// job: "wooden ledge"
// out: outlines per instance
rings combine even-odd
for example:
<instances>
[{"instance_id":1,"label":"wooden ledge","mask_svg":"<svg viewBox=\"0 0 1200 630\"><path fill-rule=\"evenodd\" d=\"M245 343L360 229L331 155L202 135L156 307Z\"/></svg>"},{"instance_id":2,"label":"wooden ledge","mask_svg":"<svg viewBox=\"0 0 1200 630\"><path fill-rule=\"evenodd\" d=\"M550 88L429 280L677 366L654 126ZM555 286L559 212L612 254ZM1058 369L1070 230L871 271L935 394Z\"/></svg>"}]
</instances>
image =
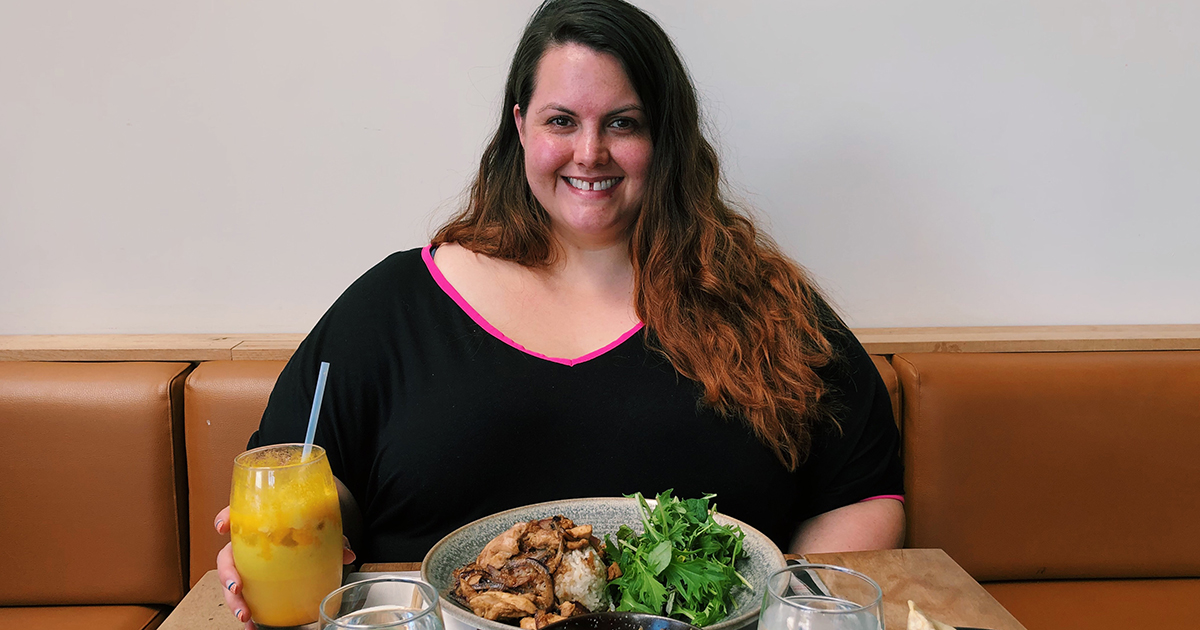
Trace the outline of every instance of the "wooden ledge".
<instances>
[{"instance_id":1,"label":"wooden ledge","mask_svg":"<svg viewBox=\"0 0 1200 630\"><path fill-rule=\"evenodd\" d=\"M855 333L869 353L876 354L935 352L1042 352L1166 350L1200 350L1200 324L1181 325L892 328L859 328ZM101 335L0 335L0 361L196 361L219 360L288 360L305 335L298 333L275 334L149 334Z\"/></svg>"},{"instance_id":2,"label":"wooden ledge","mask_svg":"<svg viewBox=\"0 0 1200 630\"><path fill-rule=\"evenodd\" d=\"M242 337L237 335L177 334L126 334L122 335L18 335L0 336L0 360L17 361L190 361L227 360L232 358L232 349L242 341Z\"/></svg>"},{"instance_id":3,"label":"wooden ledge","mask_svg":"<svg viewBox=\"0 0 1200 630\"><path fill-rule=\"evenodd\" d=\"M306 335L299 333L278 334L124 334L100 335L0 335L0 361L198 361L221 360L287 360Z\"/></svg>"},{"instance_id":4,"label":"wooden ledge","mask_svg":"<svg viewBox=\"0 0 1200 630\"><path fill-rule=\"evenodd\" d=\"M886 354L932 352L1056 352L1089 351L1186 350L1200 350L1200 324L1180 325L1066 326L978 327L910 328L857 328L854 332L869 353Z\"/></svg>"},{"instance_id":5,"label":"wooden ledge","mask_svg":"<svg viewBox=\"0 0 1200 630\"><path fill-rule=\"evenodd\" d=\"M278 334L266 336L256 336L252 338L247 338L233 348L232 355L233 360L288 360L304 338L306 334Z\"/></svg>"}]
</instances>

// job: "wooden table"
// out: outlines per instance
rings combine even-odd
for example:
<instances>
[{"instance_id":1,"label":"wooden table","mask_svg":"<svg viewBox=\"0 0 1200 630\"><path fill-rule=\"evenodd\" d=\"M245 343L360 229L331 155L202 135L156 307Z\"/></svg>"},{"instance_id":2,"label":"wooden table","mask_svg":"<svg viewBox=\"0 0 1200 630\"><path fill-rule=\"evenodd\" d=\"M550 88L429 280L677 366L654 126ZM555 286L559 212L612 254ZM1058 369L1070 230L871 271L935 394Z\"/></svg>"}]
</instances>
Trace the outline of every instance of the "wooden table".
<instances>
[{"instance_id":1,"label":"wooden table","mask_svg":"<svg viewBox=\"0 0 1200 630\"><path fill-rule=\"evenodd\" d=\"M227 608L223 598L222 587L215 570L210 570L196 584L158 629L161 630L244 630L244 624L238 621ZM365 564L359 570L364 572L418 571L421 563L390 563L388 564Z\"/></svg>"},{"instance_id":2,"label":"wooden table","mask_svg":"<svg viewBox=\"0 0 1200 630\"><path fill-rule=\"evenodd\" d=\"M873 578L883 590L885 625L888 630L903 630L907 624L907 600L911 599L932 617L949 624L1001 630L1024 630L1023 626L944 552L938 549L901 549L883 551L813 554L806 557L809 562L831 564L852 568ZM244 627L226 608L218 579L215 570L208 572L195 586L161 626L159 630L240 630ZM414 571L419 569L420 563L364 564L359 571L368 572Z\"/></svg>"},{"instance_id":3,"label":"wooden table","mask_svg":"<svg viewBox=\"0 0 1200 630\"><path fill-rule=\"evenodd\" d=\"M804 558L813 564L831 564L853 569L874 579L883 591L885 629L901 630L907 627L908 600L912 600L930 617L951 625L1003 630L1025 630L1023 626L959 565L940 549L898 549L881 551L809 554Z\"/></svg>"},{"instance_id":4,"label":"wooden table","mask_svg":"<svg viewBox=\"0 0 1200 630\"><path fill-rule=\"evenodd\" d=\"M195 585L163 623L159 626L159 630L188 630L192 629L233 630L244 630L244 624L238 621L226 607L222 593L222 588L215 569L206 573Z\"/></svg>"}]
</instances>

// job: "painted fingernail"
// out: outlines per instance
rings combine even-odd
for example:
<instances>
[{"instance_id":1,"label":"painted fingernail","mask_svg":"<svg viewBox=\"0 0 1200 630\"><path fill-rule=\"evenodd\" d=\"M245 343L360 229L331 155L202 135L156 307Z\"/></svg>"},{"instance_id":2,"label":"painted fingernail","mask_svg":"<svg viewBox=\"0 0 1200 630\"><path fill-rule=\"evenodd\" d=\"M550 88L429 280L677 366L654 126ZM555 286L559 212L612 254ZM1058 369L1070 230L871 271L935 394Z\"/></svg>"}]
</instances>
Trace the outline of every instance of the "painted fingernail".
<instances>
[{"instance_id":1,"label":"painted fingernail","mask_svg":"<svg viewBox=\"0 0 1200 630\"><path fill-rule=\"evenodd\" d=\"M223 520L217 520L215 525L216 529L220 529L224 522Z\"/></svg>"},{"instance_id":2,"label":"painted fingernail","mask_svg":"<svg viewBox=\"0 0 1200 630\"><path fill-rule=\"evenodd\" d=\"M239 621L245 621L242 617L242 609L237 609L235 612L235 617L239 619Z\"/></svg>"},{"instance_id":3,"label":"painted fingernail","mask_svg":"<svg viewBox=\"0 0 1200 630\"><path fill-rule=\"evenodd\" d=\"M235 589L236 585L236 581L231 581L228 585L228 590L232 593L236 593Z\"/></svg>"}]
</instances>

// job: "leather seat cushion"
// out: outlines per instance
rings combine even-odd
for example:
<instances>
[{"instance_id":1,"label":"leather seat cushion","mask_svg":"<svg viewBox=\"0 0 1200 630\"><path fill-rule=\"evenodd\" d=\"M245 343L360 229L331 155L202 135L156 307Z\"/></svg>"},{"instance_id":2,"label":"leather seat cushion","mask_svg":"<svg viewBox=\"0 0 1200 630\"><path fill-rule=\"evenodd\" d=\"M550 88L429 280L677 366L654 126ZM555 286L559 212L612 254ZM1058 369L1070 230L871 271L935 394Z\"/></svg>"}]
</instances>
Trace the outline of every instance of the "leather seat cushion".
<instances>
[{"instance_id":1,"label":"leather seat cushion","mask_svg":"<svg viewBox=\"0 0 1200 630\"><path fill-rule=\"evenodd\" d=\"M984 588L1029 630L1058 630L1066 628L1085 628L1089 630L1154 630L1197 627L1196 603L1200 601L1200 579L1142 579L1138 580L1101 580L985 583Z\"/></svg>"},{"instance_id":2,"label":"leather seat cushion","mask_svg":"<svg viewBox=\"0 0 1200 630\"><path fill-rule=\"evenodd\" d=\"M271 391L286 361L210 361L200 364L186 380L184 418L186 440L190 514L190 582L193 586L207 571L215 568L216 553L228 542L228 536L219 536L212 526L218 511L228 505L234 456L244 451L251 434L257 429Z\"/></svg>"},{"instance_id":3,"label":"leather seat cushion","mask_svg":"<svg viewBox=\"0 0 1200 630\"><path fill-rule=\"evenodd\" d=\"M25 628L43 630L152 630L158 627L167 616L167 612L156 608L137 606L41 606L37 607L18 607L0 608L0 628Z\"/></svg>"}]
</instances>

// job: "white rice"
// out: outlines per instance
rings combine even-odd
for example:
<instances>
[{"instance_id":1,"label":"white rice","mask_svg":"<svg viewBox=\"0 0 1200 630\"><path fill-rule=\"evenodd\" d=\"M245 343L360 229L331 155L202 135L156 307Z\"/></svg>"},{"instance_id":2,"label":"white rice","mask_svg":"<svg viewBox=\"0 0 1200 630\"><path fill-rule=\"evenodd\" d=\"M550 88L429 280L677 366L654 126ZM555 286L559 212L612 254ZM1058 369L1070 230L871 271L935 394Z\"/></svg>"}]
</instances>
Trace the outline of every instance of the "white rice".
<instances>
[{"instance_id":1,"label":"white rice","mask_svg":"<svg viewBox=\"0 0 1200 630\"><path fill-rule=\"evenodd\" d=\"M609 607L609 599L606 592L607 582L607 569L597 553L589 547L584 549L567 551L563 558L562 564L556 572L554 580L555 596L559 602L574 601L579 602L593 612L607 611Z\"/></svg>"}]
</instances>

